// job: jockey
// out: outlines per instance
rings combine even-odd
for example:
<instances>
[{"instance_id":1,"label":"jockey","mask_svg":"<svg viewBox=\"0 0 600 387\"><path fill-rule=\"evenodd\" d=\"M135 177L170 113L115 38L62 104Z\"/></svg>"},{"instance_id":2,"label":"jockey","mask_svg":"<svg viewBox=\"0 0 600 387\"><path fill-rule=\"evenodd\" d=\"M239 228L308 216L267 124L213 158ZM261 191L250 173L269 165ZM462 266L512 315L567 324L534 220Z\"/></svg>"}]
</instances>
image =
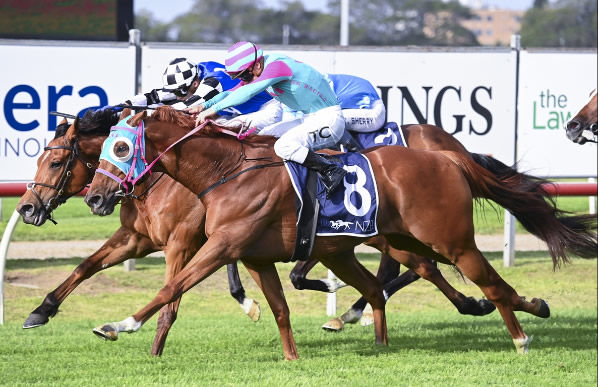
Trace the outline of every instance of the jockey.
<instances>
[{"instance_id":1,"label":"jockey","mask_svg":"<svg viewBox=\"0 0 600 387\"><path fill-rule=\"evenodd\" d=\"M125 103L136 106L169 105L176 109L180 110L197 105L209 100L221 92L235 87L240 81L232 80L225 72L225 66L216 62L201 62L196 65L185 58L176 58L169 63L163 74L163 88L153 90L147 93L136 95ZM254 126L259 129L265 126L272 124L281 120L281 105L265 92L261 92L245 102L225 109L220 112L219 124L227 127Z\"/></svg>"},{"instance_id":2,"label":"jockey","mask_svg":"<svg viewBox=\"0 0 600 387\"><path fill-rule=\"evenodd\" d=\"M334 146L343 137L345 124L341 108L333 91L323 75L310 66L282 54L263 55L263 51L252 42L238 42L229 48L225 61L227 73L234 79L239 78L241 83L227 92L222 93L210 100L187 110L197 115L197 124L223 110L245 102L254 96L266 90L274 98L294 110L302 111L304 115L303 122L283 134L276 142L274 146L275 153L284 160L294 161L319 172L328 194L340 184L346 173L343 168L313 151Z\"/></svg>"},{"instance_id":3,"label":"jockey","mask_svg":"<svg viewBox=\"0 0 600 387\"><path fill-rule=\"evenodd\" d=\"M324 74L335 94L342 109L342 114L345 120L345 129L349 131L366 133L378 130L386 123L386 109L374 86L366 79L356 76L344 74ZM262 129L259 134L280 137L288 130L302 122L303 113L284 106L283 110L282 121L271 125ZM345 133L340 142L347 149L359 150L349 134Z\"/></svg>"},{"instance_id":4,"label":"jockey","mask_svg":"<svg viewBox=\"0 0 600 387\"><path fill-rule=\"evenodd\" d=\"M373 85L366 79L351 75L343 74L325 74L340 103L346 124L345 126L346 130L358 132L370 132L378 130L385 124L386 116L386 110L384 104Z\"/></svg>"}]
</instances>

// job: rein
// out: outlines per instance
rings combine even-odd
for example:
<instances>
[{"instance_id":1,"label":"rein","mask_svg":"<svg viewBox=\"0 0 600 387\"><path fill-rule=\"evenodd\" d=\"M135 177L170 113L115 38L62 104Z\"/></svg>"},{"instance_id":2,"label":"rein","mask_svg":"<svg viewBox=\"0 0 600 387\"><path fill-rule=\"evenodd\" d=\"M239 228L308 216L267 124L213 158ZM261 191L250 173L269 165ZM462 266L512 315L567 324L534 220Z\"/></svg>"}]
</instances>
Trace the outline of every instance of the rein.
<instances>
[{"instance_id":1,"label":"rein","mask_svg":"<svg viewBox=\"0 0 600 387\"><path fill-rule=\"evenodd\" d=\"M283 161L279 162L274 162L266 164L257 165L247 168L229 176L221 178L221 179L204 190L197 195L198 198L200 198L214 189L223 184L234 179L242 174L256 169L260 169L270 167L279 166L283 165Z\"/></svg>"},{"instance_id":2,"label":"rein","mask_svg":"<svg viewBox=\"0 0 600 387\"><path fill-rule=\"evenodd\" d=\"M218 181L200 193L198 199L217 187L235 178L244 173L257 169L283 165L283 162L273 162L266 164L256 165L243 170L229 176L226 175L238 168L245 161L263 161L271 158L267 158L247 159L245 156L243 139L255 132L256 128L241 127L239 132L237 133L219 126L212 120L207 120L170 145L149 164L146 161L144 156L145 150L142 141L144 134L144 123L142 120L135 130L131 127L123 127L113 126L110 130L126 130L135 133L136 137L133 159L129 170L123 180L109 171L99 168L96 169L96 173L101 173L118 182L120 186L124 187L125 193L121 190L116 192L115 195L122 196L133 196L133 188L138 181L147 173L152 173L151 169L156 162L174 146L199 131L210 122L216 125L221 133L235 137L240 141L241 148L240 155L234 166ZM139 151L140 157L145 166L144 170L134 179L133 175ZM129 190L130 185L132 189L130 193Z\"/></svg>"},{"instance_id":3,"label":"rein","mask_svg":"<svg viewBox=\"0 0 600 387\"><path fill-rule=\"evenodd\" d=\"M80 160L89 170L93 171L95 168L91 163L83 159L79 152L77 139L75 139L72 146L64 145L44 147L44 151L56 149L63 149L71 151L62 174L59 179L58 183L55 185L40 183L34 181L27 184L27 189L31 190L31 191L45 211L47 215L47 219L56 225L57 223L52 217L52 211L60 205L66 202L71 197L82 191L91 181L94 174L90 173L87 182L78 190L72 194L63 197L64 189L72 175L72 165L76 158ZM40 186L49 188L54 190L58 193L49 199L45 205L35 189L36 186Z\"/></svg>"}]
</instances>

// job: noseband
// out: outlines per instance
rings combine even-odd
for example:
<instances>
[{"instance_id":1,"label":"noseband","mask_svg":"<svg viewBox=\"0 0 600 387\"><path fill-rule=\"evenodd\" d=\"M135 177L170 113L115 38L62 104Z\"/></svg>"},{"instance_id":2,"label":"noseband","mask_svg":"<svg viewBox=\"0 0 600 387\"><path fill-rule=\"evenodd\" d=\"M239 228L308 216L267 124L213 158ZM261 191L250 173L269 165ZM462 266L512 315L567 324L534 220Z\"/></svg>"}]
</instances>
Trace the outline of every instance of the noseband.
<instances>
[{"instance_id":1,"label":"noseband","mask_svg":"<svg viewBox=\"0 0 600 387\"><path fill-rule=\"evenodd\" d=\"M65 202L71 197L82 191L91 181L94 175L95 167L89 162L83 159L79 151L77 139L75 139L72 146L65 145L44 147L44 151L56 149L65 149L70 151L64 170L56 185L52 185L33 181L27 184L27 188L32 192L40 204L44 209L46 213L46 218L55 224L58 224L52 217L52 211ZM78 159L92 172L83 186L73 194L64 197L64 189L72 176L72 170L73 164L76 158ZM36 186L46 187L56 191L56 195L50 198L46 204L44 204L40 196L35 189Z\"/></svg>"}]
</instances>

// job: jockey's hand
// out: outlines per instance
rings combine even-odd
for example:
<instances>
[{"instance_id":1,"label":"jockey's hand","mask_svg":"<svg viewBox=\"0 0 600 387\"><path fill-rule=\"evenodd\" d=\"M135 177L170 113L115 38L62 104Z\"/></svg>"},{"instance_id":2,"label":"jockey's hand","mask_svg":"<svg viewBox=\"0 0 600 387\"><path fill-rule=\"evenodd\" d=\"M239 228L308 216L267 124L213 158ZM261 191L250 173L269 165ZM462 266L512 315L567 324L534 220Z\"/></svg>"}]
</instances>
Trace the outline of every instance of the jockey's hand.
<instances>
[{"instance_id":1,"label":"jockey's hand","mask_svg":"<svg viewBox=\"0 0 600 387\"><path fill-rule=\"evenodd\" d=\"M200 104L184 109L187 113L192 115L196 115L204 110L204 106L201 104Z\"/></svg>"},{"instance_id":2,"label":"jockey's hand","mask_svg":"<svg viewBox=\"0 0 600 387\"><path fill-rule=\"evenodd\" d=\"M196 124L197 126L203 123L208 119L213 116L216 115L216 112L211 108L208 109L203 111L198 114L196 118Z\"/></svg>"}]
</instances>

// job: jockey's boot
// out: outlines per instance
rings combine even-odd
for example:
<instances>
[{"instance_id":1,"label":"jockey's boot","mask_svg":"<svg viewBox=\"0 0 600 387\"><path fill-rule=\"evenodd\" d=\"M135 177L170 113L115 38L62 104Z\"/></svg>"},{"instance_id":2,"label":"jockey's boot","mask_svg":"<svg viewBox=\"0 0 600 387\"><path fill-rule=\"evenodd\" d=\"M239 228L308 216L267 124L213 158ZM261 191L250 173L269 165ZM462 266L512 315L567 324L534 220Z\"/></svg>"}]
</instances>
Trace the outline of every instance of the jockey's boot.
<instances>
[{"instance_id":1,"label":"jockey's boot","mask_svg":"<svg viewBox=\"0 0 600 387\"><path fill-rule=\"evenodd\" d=\"M309 151L305 161L301 164L318 172L325 187L327 192L327 198L333 192L342 181L347 172L340 166L320 155L312 151Z\"/></svg>"},{"instance_id":2,"label":"jockey's boot","mask_svg":"<svg viewBox=\"0 0 600 387\"><path fill-rule=\"evenodd\" d=\"M347 152L359 152L364 149L361 145L351 134L351 133L346 130L340 141L338 143L340 147L340 150Z\"/></svg>"}]
</instances>

